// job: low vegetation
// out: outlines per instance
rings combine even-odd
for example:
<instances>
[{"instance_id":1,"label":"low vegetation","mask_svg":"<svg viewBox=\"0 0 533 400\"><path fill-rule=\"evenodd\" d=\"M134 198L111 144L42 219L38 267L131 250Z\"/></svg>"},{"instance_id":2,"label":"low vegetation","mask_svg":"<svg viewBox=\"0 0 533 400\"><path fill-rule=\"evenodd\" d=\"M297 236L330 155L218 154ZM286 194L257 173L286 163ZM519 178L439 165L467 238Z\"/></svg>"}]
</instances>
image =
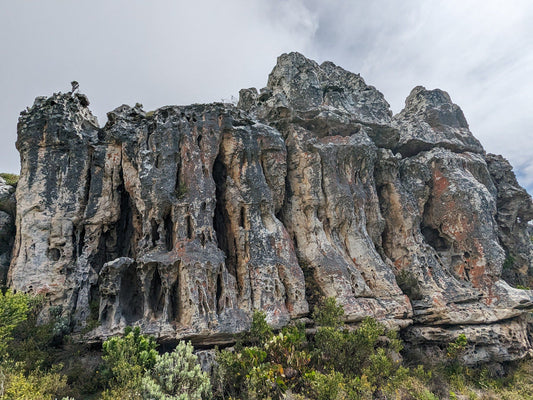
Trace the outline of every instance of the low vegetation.
<instances>
[{"instance_id":1,"label":"low vegetation","mask_svg":"<svg viewBox=\"0 0 533 400\"><path fill-rule=\"evenodd\" d=\"M129 399L177 400L234 399L252 400L256 399L331 400L356 399L531 399L533 391L533 366L530 360L509 367L509 373L503 377L488 368L470 368L460 363L469 340L462 334L446 348L447 361L436 364L419 365L402 356L402 343L396 331L388 330L374 319L366 318L356 327L344 325L343 309L332 299L321 299L313 314L317 327L308 330L302 325L292 325L274 333L266 322L265 314L258 312L254 314L250 331L237 337L235 347L218 350L210 375L202 370L191 343L180 342L171 353L159 354L154 338L142 334L138 328L127 328L123 336L107 339L101 349L92 349L71 341L68 335L68 324L59 308L43 309L43 300L8 291L0 292L0 400L100 399L104 400Z\"/></svg>"},{"instance_id":2,"label":"low vegetation","mask_svg":"<svg viewBox=\"0 0 533 400\"><path fill-rule=\"evenodd\" d=\"M12 186L16 186L19 180L19 175L8 173L0 173L0 177L4 179L7 184Z\"/></svg>"}]
</instances>

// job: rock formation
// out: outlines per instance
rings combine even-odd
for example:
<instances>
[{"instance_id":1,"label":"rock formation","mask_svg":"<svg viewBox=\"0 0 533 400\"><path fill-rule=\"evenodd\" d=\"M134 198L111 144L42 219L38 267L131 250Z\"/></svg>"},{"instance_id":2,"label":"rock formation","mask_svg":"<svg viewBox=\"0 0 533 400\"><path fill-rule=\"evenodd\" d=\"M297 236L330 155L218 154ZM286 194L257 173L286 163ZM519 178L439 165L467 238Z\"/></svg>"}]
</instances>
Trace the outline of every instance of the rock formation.
<instances>
[{"instance_id":1,"label":"rock formation","mask_svg":"<svg viewBox=\"0 0 533 400\"><path fill-rule=\"evenodd\" d=\"M15 187L12 186L6 183L4 179L0 177L0 287L2 287L6 284L7 276L11 259L15 228L14 219L16 206L15 197Z\"/></svg>"},{"instance_id":2,"label":"rock formation","mask_svg":"<svg viewBox=\"0 0 533 400\"><path fill-rule=\"evenodd\" d=\"M21 155L21 175L16 194L16 235L8 282L14 289L44 294L51 305L61 305L75 332L98 324L85 337L99 339L121 332L126 325L135 325L167 342L186 337L205 345L231 341L232 334L248 328L253 310L265 310L269 323L277 328L307 315L320 296L333 296L345 309L347 322L356 323L369 314L391 327L401 328L408 345L433 355L464 332L470 344L465 360L469 363L522 359L533 348L527 331L526 313L533 309L533 293L507 284L531 284L533 255L526 224L533 216L531 197L519 186L509 165L501 156L487 155L471 133L463 113L446 92L416 87L409 95L404 109L394 117L383 95L359 76L327 62L319 65L296 52L280 56L265 89L241 89L239 105L217 104L165 107L147 113L139 107L122 106L109 113L106 125L101 129L89 110L85 95L55 94L48 98L37 98L33 107L19 117L17 148Z\"/></svg>"},{"instance_id":3,"label":"rock formation","mask_svg":"<svg viewBox=\"0 0 533 400\"><path fill-rule=\"evenodd\" d=\"M500 241L506 250L506 259L503 265L502 278L509 282L533 288L533 258L531 242L531 234L528 230L528 223L533 217L533 205L527 192L519 185L508 161L499 155L487 154L486 161L493 181L497 189L497 213L496 218L500 228L498 233Z\"/></svg>"}]
</instances>

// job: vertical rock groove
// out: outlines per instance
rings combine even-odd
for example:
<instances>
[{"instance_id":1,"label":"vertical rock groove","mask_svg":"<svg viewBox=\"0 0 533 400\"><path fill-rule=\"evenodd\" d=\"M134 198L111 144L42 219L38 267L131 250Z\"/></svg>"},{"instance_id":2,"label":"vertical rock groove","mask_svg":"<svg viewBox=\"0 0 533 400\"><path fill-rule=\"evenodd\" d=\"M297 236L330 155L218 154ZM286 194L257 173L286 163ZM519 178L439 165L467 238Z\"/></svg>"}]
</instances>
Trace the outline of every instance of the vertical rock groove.
<instances>
[{"instance_id":1,"label":"vertical rock groove","mask_svg":"<svg viewBox=\"0 0 533 400\"><path fill-rule=\"evenodd\" d=\"M236 263L233 249L234 247L234 241L228 228L228 218L227 213L224 207L224 197L227 174L226 168L222 162L221 163L220 155L217 155L213 167L213 177L216 187L216 203L213 218L213 226L216 233L217 241L219 248L225 253L225 264L231 274L236 278Z\"/></svg>"}]
</instances>

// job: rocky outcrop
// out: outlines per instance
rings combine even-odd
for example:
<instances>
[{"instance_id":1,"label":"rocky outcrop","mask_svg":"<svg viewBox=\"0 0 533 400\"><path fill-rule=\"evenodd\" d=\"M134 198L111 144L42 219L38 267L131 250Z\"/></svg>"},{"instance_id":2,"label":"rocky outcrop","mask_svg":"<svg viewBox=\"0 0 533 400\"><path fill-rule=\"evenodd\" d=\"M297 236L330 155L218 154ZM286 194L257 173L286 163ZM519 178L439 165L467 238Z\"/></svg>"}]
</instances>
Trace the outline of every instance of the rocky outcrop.
<instances>
[{"instance_id":1,"label":"rocky outcrop","mask_svg":"<svg viewBox=\"0 0 533 400\"><path fill-rule=\"evenodd\" d=\"M75 96L57 94L48 99L39 99L29 113L21 117L18 147L24 160L17 198L17 240L10 278L15 288L46 293L51 303L61 304L77 326L83 327L89 318L98 319L101 325L93 334L102 337L117 333L130 324L140 324L145 331L167 339L192 336L210 341L247 328L251 312L256 309L265 310L272 325L279 327L308 312L303 276L286 229L275 217L283 194L286 166L286 147L279 133L273 128L254 122L237 110L220 105L163 108L150 115L138 108L120 107L109 114L106 126L99 130L85 103Z\"/></svg>"},{"instance_id":2,"label":"rocky outcrop","mask_svg":"<svg viewBox=\"0 0 533 400\"><path fill-rule=\"evenodd\" d=\"M59 94L37 99L33 107L20 116L18 145L23 168L17 190L16 239L8 281L15 289L45 294L52 305L61 305L76 332L96 325L85 337L97 340L119 332L127 325L135 325L167 342L186 337L205 345L232 341L232 334L248 328L253 310L265 310L269 323L276 328L307 315L320 296L334 297L345 308L347 323L356 323L369 314L391 327L401 328L408 345L432 356L463 332L471 344L466 360L470 363L513 360L524 357L531 349L524 313L533 309L533 292L508 286L531 278L531 244L526 232L532 209L531 198L519 187L509 166L496 156L487 155L469 130L464 115L445 92L416 87L408 97L405 109L394 117L382 94L359 76L327 62L319 65L298 53L282 54L264 89L242 89L238 107L221 104L164 107L148 113L140 107L122 106L109 113L106 125L101 129L88 109L88 101L83 95ZM510 274L505 268L511 255L515 260Z\"/></svg>"},{"instance_id":3,"label":"rocky outcrop","mask_svg":"<svg viewBox=\"0 0 533 400\"><path fill-rule=\"evenodd\" d=\"M372 86L367 85L359 75L347 71L327 61L320 65L298 53L282 54L269 77L267 87L258 92L255 88L241 90L238 106L261 120L282 128L287 124L295 124L311 131L316 137L333 136L350 136L359 132L364 133L379 146L390 148L397 146L399 134L397 129L392 126L392 113L389 105L382 94Z\"/></svg>"},{"instance_id":4,"label":"rocky outcrop","mask_svg":"<svg viewBox=\"0 0 533 400\"><path fill-rule=\"evenodd\" d=\"M349 321L357 321L368 315L373 315L379 319L397 326L405 326L411 323L411 307L408 300L398 287L391 269L378 253L384 224L380 211L374 175L378 149L376 145L395 146L399 132L391 127L392 113L382 94L374 88L365 84L362 78L330 63L319 65L297 53L280 56L276 66L269 77L267 87L258 95L255 89L242 90L239 105L263 122L277 127L284 136L288 151L287 195L279 217L292 236L300 262L307 276L308 297L313 301L316 295L335 297L344 308Z\"/></svg>"},{"instance_id":5,"label":"rocky outcrop","mask_svg":"<svg viewBox=\"0 0 533 400\"><path fill-rule=\"evenodd\" d=\"M405 108L393 118L393 125L401 131L397 149L405 158L423 151L427 151L435 147L445 148L455 152L471 152L482 153L483 149L480 143L470 132L467 122L461 109L451 101L449 94L439 89L427 90L421 86L417 86L411 92L405 102Z\"/></svg>"},{"instance_id":6,"label":"rocky outcrop","mask_svg":"<svg viewBox=\"0 0 533 400\"><path fill-rule=\"evenodd\" d=\"M510 283L529 287L533 287L533 248L531 244L531 236L528 230L528 223L533 217L533 206L530 195L519 185L508 161L499 155L487 154L486 159L491 176L497 190L497 213L496 217L499 227L499 237L506 254L506 258L503 264L502 277Z\"/></svg>"},{"instance_id":7,"label":"rocky outcrop","mask_svg":"<svg viewBox=\"0 0 533 400\"><path fill-rule=\"evenodd\" d=\"M11 259L14 238L15 224L14 216L16 207L15 194L15 187L12 186L6 183L4 179L0 177L0 287L4 286L7 281L7 276Z\"/></svg>"}]
</instances>

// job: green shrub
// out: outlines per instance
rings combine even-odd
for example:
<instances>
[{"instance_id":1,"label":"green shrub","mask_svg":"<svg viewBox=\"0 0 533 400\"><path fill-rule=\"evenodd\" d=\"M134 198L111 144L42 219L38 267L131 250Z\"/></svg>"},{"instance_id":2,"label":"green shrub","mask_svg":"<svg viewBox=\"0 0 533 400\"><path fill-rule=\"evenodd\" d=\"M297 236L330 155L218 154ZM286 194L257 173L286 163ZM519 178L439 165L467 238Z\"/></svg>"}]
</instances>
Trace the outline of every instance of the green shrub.
<instances>
[{"instance_id":1,"label":"green shrub","mask_svg":"<svg viewBox=\"0 0 533 400\"><path fill-rule=\"evenodd\" d=\"M186 195L188 191L187 185L183 182L179 184L175 191L175 194L178 200L179 200L183 199Z\"/></svg>"},{"instance_id":2,"label":"green shrub","mask_svg":"<svg viewBox=\"0 0 533 400\"><path fill-rule=\"evenodd\" d=\"M0 173L0 177L4 179L7 184L12 186L16 186L19 180L19 176L15 174L7 173Z\"/></svg>"},{"instance_id":3,"label":"green shrub","mask_svg":"<svg viewBox=\"0 0 533 400\"><path fill-rule=\"evenodd\" d=\"M449 344L447 348L447 354L446 352L447 357L453 360L457 359L463 354L466 349L468 342L465 334L460 334L455 340L455 341Z\"/></svg>"},{"instance_id":4,"label":"green shrub","mask_svg":"<svg viewBox=\"0 0 533 400\"><path fill-rule=\"evenodd\" d=\"M332 399L333 400L370 400L374 399L374 393L376 388L370 383L365 375L359 377L349 378L340 372L332 371L328 373L321 373L316 371L312 371L305 376L306 384L306 388L304 391L307 397L311 399L324 400Z\"/></svg>"},{"instance_id":5,"label":"green shrub","mask_svg":"<svg viewBox=\"0 0 533 400\"><path fill-rule=\"evenodd\" d=\"M224 350L218 352L215 385L215 390L218 396L222 398L230 397L235 398L258 399L268 398L275 399L281 398L288 387L289 382L294 384L302 374L310 360L310 356L303 350L306 344L305 331L303 326L286 327L275 336L266 322L265 312L254 312L250 332L244 335L243 341L253 345L248 347L242 347L242 343L236 346L234 351Z\"/></svg>"},{"instance_id":6,"label":"green shrub","mask_svg":"<svg viewBox=\"0 0 533 400\"><path fill-rule=\"evenodd\" d=\"M249 331L243 335L243 342L253 345L262 345L272 338L273 334L272 330L266 321L266 316L265 312L261 311L255 311L252 317L252 323Z\"/></svg>"},{"instance_id":7,"label":"green shrub","mask_svg":"<svg viewBox=\"0 0 533 400\"><path fill-rule=\"evenodd\" d=\"M157 357L154 367L146 373L142 380L142 385L143 397L152 400L198 400L210 398L211 387L208 375L202 371L198 361L197 356L193 354L193 346L189 343L181 341L172 353L167 353Z\"/></svg>"},{"instance_id":8,"label":"green shrub","mask_svg":"<svg viewBox=\"0 0 533 400\"><path fill-rule=\"evenodd\" d=\"M269 362L276 364L282 365L284 369L292 369L291 373L303 370L309 363L310 357L305 350L307 343L305 332L305 328L303 325L284 327L281 332L274 336L266 343L264 347L266 351Z\"/></svg>"},{"instance_id":9,"label":"green shrub","mask_svg":"<svg viewBox=\"0 0 533 400\"><path fill-rule=\"evenodd\" d=\"M379 339L385 332L384 326L380 324L372 318L366 317L361 323L357 330L353 331L346 329L339 330L332 327L319 327L314 338L314 359L317 366L322 370L327 371L332 369L346 374L353 375L360 374L362 370L368 363L370 355L374 353Z\"/></svg>"},{"instance_id":10,"label":"green shrub","mask_svg":"<svg viewBox=\"0 0 533 400\"><path fill-rule=\"evenodd\" d=\"M267 362L267 352L257 346L246 347L239 351L232 352L227 350L221 351L217 356L217 391L221 398L231 397L240 398L241 395L245 398L266 398L274 396L282 390L278 386L283 371L279 367Z\"/></svg>"},{"instance_id":11,"label":"green shrub","mask_svg":"<svg viewBox=\"0 0 533 400\"><path fill-rule=\"evenodd\" d=\"M314 337L312 356L313 356L313 363L319 370L324 371L336 370L345 372L352 369L351 366L355 364L355 360L352 360L352 350L349 346L349 336L348 332L335 329L331 327L319 327Z\"/></svg>"},{"instance_id":12,"label":"green shrub","mask_svg":"<svg viewBox=\"0 0 533 400\"><path fill-rule=\"evenodd\" d=\"M16 327L28 318L28 314L30 309L30 299L27 295L20 293L14 293L10 290L8 290L4 293L0 292L0 357L4 356L7 349L8 342L13 340L12 334Z\"/></svg>"},{"instance_id":13,"label":"green shrub","mask_svg":"<svg viewBox=\"0 0 533 400\"><path fill-rule=\"evenodd\" d=\"M333 371L326 374L314 371L313 371L305 375L305 377L308 383L307 395L313 398L328 400L335 400L343 398L347 398L347 387L346 380L343 374L339 372Z\"/></svg>"},{"instance_id":14,"label":"green shrub","mask_svg":"<svg viewBox=\"0 0 533 400\"><path fill-rule=\"evenodd\" d=\"M111 387L126 388L138 388L143 374L154 366L157 359L158 354L156 350L157 345L153 337L141 335L139 327L132 328L127 326L124 337L114 337L107 340L103 343L103 349L104 373L111 381Z\"/></svg>"},{"instance_id":15,"label":"green shrub","mask_svg":"<svg viewBox=\"0 0 533 400\"><path fill-rule=\"evenodd\" d=\"M389 356L384 348L379 348L369 356L367 364L363 370L363 375L368 377L369 382L373 385L387 392L393 392L401 383L405 381L408 376L408 370L400 365L399 360L394 360Z\"/></svg>"},{"instance_id":16,"label":"green shrub","mask_svg":"<svg viewBox=\"0 0 533 400\"><path fill-rule=\"evenodd\" d=\"M530 358L519 363L517 368L509 379L508 384L501 389L496 392L502 397L502 399L533 399L533 364Z\"/></svg>"},{"instance_id":17,"label":"green shrub","mask_svg":"<svg viewBox=\"0 0 533 400\"><path fill-rule=\"evenodd\" d=\"M65 366L61 372L67 377L67 383L69 387L68 395L76 399L81 399L86 398L104 389L107 383L107 379L101 375L101 358L87 349L88 353L81 355L80 345L74 344L71 349L63 349L63 353L62 357L64 360Z\"/></svg>"},{"instance_id":18,"label":"green shrub","mask_svg":"<svg viewBox=\"0 0 533 400\"><path fill-rule=\"evenodd\" d=\"M402 382L396 382L396 386L400 388L399 392L403 394L403 397L416 399L419 400L437 400L440 398L433 393L432 393L428 386L432 378L432 372L424 370L423 365L418 365L417 367L409 370L408 376L404 377L400 374L398 375L402 377Z\"/></svg>"},{"instance_id":19,"label":"green shrub","mask_svg":"<svg viewBox=\"0 0 533 400\"><path fill-rule=\"evenodd\" d=\"M23 369L17 365L13 365L3 372L4 378L4 385L2 385L4 392L0 398L4 400L52 400L65 395L67 389L66 378L58 372L61 367L60 365L48 372L43 372L39 370L32 371L28 374L24 373Z\"/></svg>"},{"instance_id":20,"label":"green shrub","mask_svg":"<svg viewBox=\"0 0 533 400\"><path fill-rule=\"evenodd\" d=\"M315 322L318 326L337 328L341 327L343 324L344 310L341 305L338 305L335 298L331 297L330 298L322 299L319 303L315 308L313 314L313 318Z\"/></svg>"},{"instance_id":21,"label":"green shrub","mask_svg":"<svg viewBox=\"0 0 533 400\"><path fill-rule=\"evenodd\" d=\"M64 336L70 329L67 317L61 317L61 307L49 307L49 317L46 323L38 322L43 312L44 302L42 297L27 297L29 308L27 314L27 318L23 321L14 329L13 334L14 340L8 344L8 353L13 360L24 366L26 373L36 370L45 371L51 369L56 362L55 354L63 343Z\"/></svg>"},{"instance_id":22,"label":"green shrub","mask_svg":"<svg viewBox=\"0 0 533 400\"><path fill-rule=\"evenodd\" d=\"M283 370L279 365L268 363L263 363L250 369L247 375L246 393L245 398L252 400L269 399L278 400L284 398L284 394L287 388L283 374Z\"/></svg>"},{"instance_id":23,"label":"green shrub","mask_svg":"<svg viewBox=\"0 0 533 400\"><path fill-rule=\"evenodd\" d=\"M514 267L515 259L511 254L508 254L503 263L502 268L504 270L509 270L513 268Z\"/></svg>"},{"instance_id":24,"label":"green shrub","mask_svg":"<svg viewBox=\"0 0 533 400\"><path fill-rule=\"evenodd\" d=\"M115 387L105 390L101 395L101 400L144 400L140 390L140 386L132 384L126 387Z\"/></svg>"}]
</instances>

